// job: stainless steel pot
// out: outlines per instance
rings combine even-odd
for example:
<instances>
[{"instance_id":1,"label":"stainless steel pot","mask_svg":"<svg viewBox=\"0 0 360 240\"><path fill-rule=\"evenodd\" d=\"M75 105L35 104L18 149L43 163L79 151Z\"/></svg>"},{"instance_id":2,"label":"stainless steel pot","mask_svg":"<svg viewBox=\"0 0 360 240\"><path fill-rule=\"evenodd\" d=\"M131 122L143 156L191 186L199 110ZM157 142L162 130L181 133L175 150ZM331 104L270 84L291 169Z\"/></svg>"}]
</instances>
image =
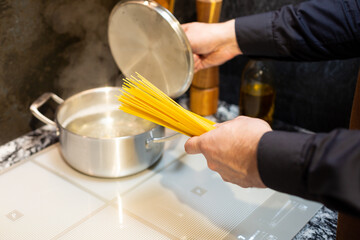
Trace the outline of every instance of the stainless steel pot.
<instances>
[{"instance_id":1,"label":"stainless steel pot","mask_svg":"<svg viewBox=\"0 0 360 240\"><path fill-rule=\"evenodd\" d=\"M164 147L164 141L169 140L177 135L168 137L164 137L164 129L163 127L150 122L125 113L118 109L119 103L116 96L121 94L117 87L105 87L88 90L77 94L69 98L65 101L53 93L46 93L41 96L31 105L30 109L34 116L46 124L50 124L56 126L59 132L59 137L62 154L68 164L75 169L81 172L92 176L110 178L126 176L139 172L147 168L153 164L161 157ZM38 109L51 98L60 105L57 109L55 116L55 122L43 115Z\"/></svg>"}]
</instances>

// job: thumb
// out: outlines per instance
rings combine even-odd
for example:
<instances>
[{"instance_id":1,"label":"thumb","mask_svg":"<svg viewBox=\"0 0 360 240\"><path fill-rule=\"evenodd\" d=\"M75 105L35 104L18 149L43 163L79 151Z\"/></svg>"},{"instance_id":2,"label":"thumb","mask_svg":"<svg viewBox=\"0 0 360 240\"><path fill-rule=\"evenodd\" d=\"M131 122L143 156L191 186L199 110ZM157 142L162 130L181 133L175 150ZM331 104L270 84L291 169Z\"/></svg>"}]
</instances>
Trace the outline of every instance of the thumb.
<instances>
[{"instance_id":1,"label":"thumb","mask_svg":"<svg viewBox=\"0 0 360 240\"><path fill-rule=\"evenodd\" d=\"M196 154L201 153L200 146L200 144L199 137L195 136L196 137L190 137L192 138L188 139L184 146L185 147L185 151L189 154Z\"/></svg>"},{"instance_id":2,"label":"thumb","mask_svg":"<svg viewBox=\"0 0 360 240\"><path fill-rule=\"evenodd\" d=\"M197 54L193 53L194 65L194 73L195 73L202 69L201 59L200 58Z\"/></svg>"},{"instance_id":3,"label":"thumb","mask_svg":"<svg viewBox=\"0 0 360 240\"><path fill-rule=\"evenodd\" d=\"M181 26L184 32L186 33L190 27L191 23L183 23L185 24L181 24Z\"/></svg>"}]
</instances>

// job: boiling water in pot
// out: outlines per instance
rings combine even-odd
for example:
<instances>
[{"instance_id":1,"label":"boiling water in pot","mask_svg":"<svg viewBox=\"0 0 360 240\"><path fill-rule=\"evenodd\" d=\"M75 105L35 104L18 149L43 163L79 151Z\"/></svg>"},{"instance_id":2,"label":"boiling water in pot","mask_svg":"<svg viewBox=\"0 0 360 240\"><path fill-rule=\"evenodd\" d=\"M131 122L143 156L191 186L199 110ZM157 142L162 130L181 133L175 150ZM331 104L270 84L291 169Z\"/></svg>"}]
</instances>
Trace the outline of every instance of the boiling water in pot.
<instances>
[{"instance_id":1,"label":"boiling water in pot","mask_svg":"<svg viewBox=\"0 0 360 240\"><path fill-rule=\"evenodd\" d=\"M68 130L79 135L96 138L113 138L127 136L131 136L143 133L152 129L156 125L151 122L126 113L117 109L117 110L94 113L87 115L78 117L69 122L65 127Z\"/></svg>"}]
</instances>

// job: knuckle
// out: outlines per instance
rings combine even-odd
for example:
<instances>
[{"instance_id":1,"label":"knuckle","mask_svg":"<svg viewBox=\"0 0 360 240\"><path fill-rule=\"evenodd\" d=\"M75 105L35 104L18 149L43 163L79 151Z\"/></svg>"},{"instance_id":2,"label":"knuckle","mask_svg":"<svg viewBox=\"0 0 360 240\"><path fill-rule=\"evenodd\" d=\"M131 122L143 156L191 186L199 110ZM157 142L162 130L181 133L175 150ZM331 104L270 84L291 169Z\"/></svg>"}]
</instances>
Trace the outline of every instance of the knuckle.
<instances>
[{"instance_id":1,"label":"knuckle","mask_svg":"<svg viewBox=\"0 0 360 240\"><path fill-rule=\"evenodd\" d=\"M211 161L208 160L207 162L208 168L214 171L216 170L216 168L215 164Z\"/></svg>"},{"instance_id":2,"label":"knuckle","mask_svg":"<svg viewBox=\"0 0 360 240\"><path fill-rule=\"evenodd\" d=\"M226 182L231 182L231 179L225 176L221 175L220 175L223 181Z\"/></svg>"},{"instance_id":3,"label":"knuckle","mask_svg":"<svg viewBox=\"0 0 360 240\"><path fill-rule=\"evenodd\" d=\"M198 146L201 152L204 153L210 153L208 152L212 149L209 148L209 143L208 145L206 141L201 141L200 143L199 141L199 146Z\"/></svg>"}]
</instances>

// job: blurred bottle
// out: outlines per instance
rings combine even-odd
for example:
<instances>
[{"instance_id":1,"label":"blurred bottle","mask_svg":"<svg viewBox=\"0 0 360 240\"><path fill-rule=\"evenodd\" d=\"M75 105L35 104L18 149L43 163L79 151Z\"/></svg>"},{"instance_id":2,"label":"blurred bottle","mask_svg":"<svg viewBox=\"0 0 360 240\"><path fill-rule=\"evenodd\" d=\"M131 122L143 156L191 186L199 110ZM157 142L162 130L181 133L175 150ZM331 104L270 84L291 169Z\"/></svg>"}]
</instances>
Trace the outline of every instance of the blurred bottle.
<instances>
[{"instance_id":1,"label":"blurred bottle","mask_svg":"<svg viewBox=\"0 0 360 240\"><path fill-rule=\"evenodd\" d=\"M269 62L250 60L245 67L242 74L242 79L240 91L240 97L239 106L240 114L252 117L260 118L266 121L270 124L272 123L275 104L275 94L273 74L271 70Z\"/></svg>"}]
</instances>

